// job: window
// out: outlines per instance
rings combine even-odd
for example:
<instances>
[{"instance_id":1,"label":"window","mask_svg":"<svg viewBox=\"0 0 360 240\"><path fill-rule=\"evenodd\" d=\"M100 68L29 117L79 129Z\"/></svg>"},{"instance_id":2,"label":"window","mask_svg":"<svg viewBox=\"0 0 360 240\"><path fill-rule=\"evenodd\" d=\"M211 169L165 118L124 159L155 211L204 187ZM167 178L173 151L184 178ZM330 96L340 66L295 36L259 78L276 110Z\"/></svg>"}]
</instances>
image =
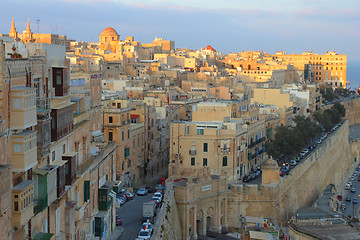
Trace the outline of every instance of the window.
<instances>
[{"instance_id":1,"label":"window","mask_svg":"<svg viewBox=\"0 0 360 240\"><path fill-rule=\"evenodd\" d=\"M128 128L128 140L130 137L130 130Z\"/></svg>"},{"instance_id":2,"label":"window","mask_svg":"<svg viewBox=\"0 0 360 240\"><path fill-rule=\"evenodd\" d=\"M203 166L207 166L207 158L203 158Z\"/></svg>"},{"instance_id":3,"label":"window","mask_svg":"<svg viewBox=\"0 0 360 240\"><path fill-rule=\"evenodd\" d=\"M22 144L14 144L14 152L22 152Z\"/></svg>"},{"instance_id":4,"label":"window","mask_svg":"<svg viewBox=\"0 0 360 240\"><path fill-rule=\"evenodd\" d=\"M191 166L195 166L195 158L191 158Z\"/></svg>"},{"instance_id":5,"label":"window","mask_svg":"<svg viewBox=\"0 0 360 240\"><path fill-rule=\"evenodd\" d=\"M208 143L204 143L203 146L203 150L204 152L208 152Z\"/></svg>"},{"instance_id":6,"label":"window","mask_svg":"<svg viewBox=\"0 0 360 240\"><path fill-rule=\"evenodd\" d=\"M52 154L52 161L55 161L55 151L53 151Z\"/></svg>"},{"instance_id":7,"label":"window","mask_svg":"<svg viewBox=\"0 0 360 240\"><path fill-rule=\"evenodd\" d=\"M113 141L113 132L109 132L108 135L108 141Z\"/></svg>"},{"instance_id":8,"label":"window","mask_svg":"<svg viewBox=\"0 0 360 240\"><path fill-rule=\"evenodd\" d=\"M124 131L122 131L122 141L124 141Z\"/></svg>"},{"instance_id":9,"label":"window","mask_svg":"<svg viewBox=\"0 0 360 240\"><path fill-rule=\"evenodd\" d=\"M21 101L22 103L21 98L14 98L13 101L13 108L16 109L20 109L21 107Z\"/></svg>"},{"instance_id":10,"label":"window","mask_svg":"<svg viewBox=\"0 0 360 240\"><path fill-rule=\"evenodd\" d=\"M197 129L197 135L204 135L204 129Z\"/></svg>"},{"instance_id":11,"label":"window","mask_svg":"<svg viewBox=\"0 0 360 240\"><path fill-rule=\"evenodd\" d=\"M16 200L14 203L14 211L18 211L18 202Z\"/></svg>"},{"instance_id":12,"label":"window","mask_svg":"<svg viewBox=\"0 0 360 240\"><path fill-rule=\"evenodd\" d=\"M223 159L223 163L222 164L223 166L227 166L227 156L224 156Z\"/></svg>"},{"instance_id":13,"label":"window","mask_svg":"<svg viewBox=\"0 0 360 240\"><path fill-rule=\"evenodd\" d=\"M111 115L109 118L109 123L113 123L113 117Z\"/></svg>"},{"instance_id":14,"label":"window","mask_svg":"<svg viewBox=\"0 0 360 240\"><path fill-rule=\"evenodd\" d=\"M85 180L84 183L84 202L85 202L90 199L90 182L89 180Z\"/></svg>"},{"instance_id":15,"label":"window","mask_svg":"<svg viewBox=\"0 0 360 240\"><path fill-rule=\"evenodd\" d=\"M121 108L121 103L117 103L117 108Z\"/></svg>"}]
</instances>

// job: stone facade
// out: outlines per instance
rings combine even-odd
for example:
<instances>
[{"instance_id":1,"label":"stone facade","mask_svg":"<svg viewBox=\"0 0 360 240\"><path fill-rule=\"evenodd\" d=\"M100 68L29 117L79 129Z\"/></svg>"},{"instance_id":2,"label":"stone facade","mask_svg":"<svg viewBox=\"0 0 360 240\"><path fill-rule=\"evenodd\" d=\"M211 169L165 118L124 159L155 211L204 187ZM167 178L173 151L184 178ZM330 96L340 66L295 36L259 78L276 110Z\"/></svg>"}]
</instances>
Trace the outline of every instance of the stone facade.
<instances>
[{"instance_id":1,"label":"stone facade","mask_svg":"<svg viewBox=\"0 0 360 240\"><path fill-rule=\"evenodd\" d=\"M182 238L187 239L196 238L200 235L205 235L208 230L218 232L224 228L239 229L241 216L274 217L278 223L284 222L292 216L299 207L311 205L315 200L329 184L333 184L337 190L351 170L354 164L351 147L349 143L349 128L348 121L345 121L341 127L327 137L325 141L285 177L278 179L278 169L274 164L268 163L264 165L263 185L233 183L228 186L224 176L209 175L206 169L199 171L198 178L171 179L177 184L174 184L175 198L180 219Z\"/></svg>"}]
</instances>

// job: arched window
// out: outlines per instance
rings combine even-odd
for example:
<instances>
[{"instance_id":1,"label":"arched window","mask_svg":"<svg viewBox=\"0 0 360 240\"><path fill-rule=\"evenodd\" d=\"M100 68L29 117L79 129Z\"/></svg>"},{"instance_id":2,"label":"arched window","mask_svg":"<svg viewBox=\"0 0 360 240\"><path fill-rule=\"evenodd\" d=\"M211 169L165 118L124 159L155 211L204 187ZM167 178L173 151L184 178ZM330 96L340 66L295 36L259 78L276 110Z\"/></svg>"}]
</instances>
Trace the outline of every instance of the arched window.
<instances>
[{"instance_id":1,"label":"arched window","mask_svg":"<svg viewBox=\"0 0 360 240\"><path fill-rule=\"evenodd\" d=\"M223 164L221 165L226 166L227 166L227 156L224 156L223 159Z\"/></svg>"},{"instance_id":2,"label":"arched window","mask_svg":"<svg viewBox=\"0 0 360 240\"><path fill-rule=\"evenodd\" d=\"M44 218L42 224L42 232L47 233L48 231L48 229L47 218Z\"/></svg>"}]
</instances>

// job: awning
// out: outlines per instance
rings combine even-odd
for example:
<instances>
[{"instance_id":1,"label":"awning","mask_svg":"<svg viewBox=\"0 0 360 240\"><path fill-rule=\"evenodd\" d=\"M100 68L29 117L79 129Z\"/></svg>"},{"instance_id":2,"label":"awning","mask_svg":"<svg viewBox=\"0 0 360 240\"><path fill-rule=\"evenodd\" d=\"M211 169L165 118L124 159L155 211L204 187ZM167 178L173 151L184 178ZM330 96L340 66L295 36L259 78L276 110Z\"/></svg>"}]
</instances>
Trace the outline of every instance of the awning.
<instances>
[{"instance_id":1,"label":"awning","mask_svg":"<svg viewBox=\"0 0 360 240\"><path fill-rule=\"evenodd\" d=\"M57 159L59 160L56 160L51 163L50 164L50 165L57 166L62 166L68 161L61 160Z\"/></svg>"},{"instance_id":2,"label":"awning","mask_svg":"<svg viewBox=\"0 0 360 240\"><path fill-rule=\"evenodd\" d=\"M50 240L51 238L54 234L50 233L39 232L39 233L35 235L32 239L35 240Z\"/></svg>"},{"instance_id":3,"label":"awning","mask_svg":"<svg viewBox=\"0 0 360 240\"><path fill-rule=\"evenodd\" d=\"M135 119L139 118L140 115L138 114L131 114L130 117L131 119Z\"/></svg>"}]
</instances>

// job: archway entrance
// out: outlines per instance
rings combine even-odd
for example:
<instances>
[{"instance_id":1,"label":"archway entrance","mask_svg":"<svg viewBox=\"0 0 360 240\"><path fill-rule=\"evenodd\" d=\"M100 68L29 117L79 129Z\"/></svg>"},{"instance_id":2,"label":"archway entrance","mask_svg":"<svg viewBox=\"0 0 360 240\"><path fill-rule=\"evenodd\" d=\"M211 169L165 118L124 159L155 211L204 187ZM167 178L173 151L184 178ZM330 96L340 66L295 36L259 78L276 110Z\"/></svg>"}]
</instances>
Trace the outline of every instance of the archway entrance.
<instances>
[{"instance_id":1,"label":"archway entrance","mask_svg":"<svg viewBox=\"0 0 360 240\"><path fill-rule=\"evenodd\" d=\"M203 213L200 209L197 213L196 218L196 232L198 236L202 236L204 235L203 222Z\"/></svg>"},{"instance_id":2,"label":"archway entrance","mask_svg":"<svg viewBox=\"0 0 360 240\"><path fill-rule=\"evenodd\" d=\"M206 220L206 231L208 236L208 232L213 230L211 228L212 226L211 222L212 218L211 216L208 216Z\"/></svg>"},{"instance_id":3,"label":"archway entrance","mask_svg":"<svg viewBox=\"0 0 360 240\"><path fill-rule=\"evenodd\" d=\"M198 236L201 236L203 232L202 229L202 221L201 220L197 220L196 223L197 228L196 231Z\"/></svg>"}]
</instances>

